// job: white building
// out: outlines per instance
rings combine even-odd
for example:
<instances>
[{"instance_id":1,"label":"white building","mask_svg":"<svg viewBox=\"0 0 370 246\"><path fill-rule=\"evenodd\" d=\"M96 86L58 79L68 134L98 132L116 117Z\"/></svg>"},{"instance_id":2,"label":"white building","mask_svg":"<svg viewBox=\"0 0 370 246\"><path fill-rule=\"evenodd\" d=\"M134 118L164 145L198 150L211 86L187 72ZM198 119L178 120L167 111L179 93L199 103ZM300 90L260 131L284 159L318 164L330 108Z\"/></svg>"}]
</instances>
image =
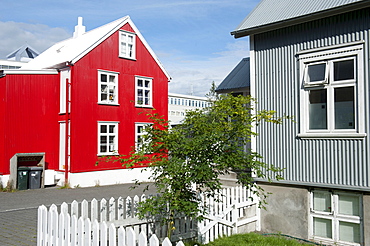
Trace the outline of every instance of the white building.
<instances>
[{"instance_id":1,"label":"white building","mask_svg":"<svg viewBox=\"0 0 370 246\"><path fill-rule=\"evenodd\" d=\"M200 109L208 106L209 102L207 97L203 97L187 95L182 94L168 93L168 118L170 122L171 125L176 125L181 123L185 116L187 111L196 109Z\"/></svg>"}]
</instances>

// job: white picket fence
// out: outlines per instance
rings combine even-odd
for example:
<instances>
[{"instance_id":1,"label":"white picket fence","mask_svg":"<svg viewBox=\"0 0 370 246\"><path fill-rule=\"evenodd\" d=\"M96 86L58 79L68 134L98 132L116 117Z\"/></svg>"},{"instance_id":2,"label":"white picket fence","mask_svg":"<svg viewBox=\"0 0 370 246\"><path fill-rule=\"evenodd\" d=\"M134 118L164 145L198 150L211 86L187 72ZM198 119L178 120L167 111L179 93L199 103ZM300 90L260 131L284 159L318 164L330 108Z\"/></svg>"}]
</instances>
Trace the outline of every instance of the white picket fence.
<instances>
[{"instance_id":1,"label":"white picket fence","mask_svg":"<svg viewBox=\"0 0 370 246\"><path fill-rule=\"evenodd\" d=\"M135 240L141 246L149 238L149 246L154 246L156 241L162 241L162 246L169 239L165 239L166 228L158 222L151 222L144 220L139 220L136 216L136 208L139 201L145 199L145 194L140 197L136 196L132 199L131 197L106 200L102 199L99 203L95 198L90 202L84 200L79 204L76 200L70 204L64 203L59 207L53 205L48 209L44 206L40 206L38 212L38 224L37 245L61 245L123 245L127 246L136 245ZM172 239L176 241L189 238L198 238L201 242L206 243L215 239L220 236L259 230L260 226L260 211L258 207L258 198L244 187L224 188L216 198L203 198L204 202L208 207L208 214L205 220L199 223L187 218L177 218L174 222L175 229ZM179 241L178 246L183 244Z\"/></svg>"},{"instance_id":2,"label":"white picket fence","mask_svg":"<svg viewBox=\"0 0 370 246\"><path fill-rule=\"evenodd\" d=\"M259 198L253 193L245 187L241 186L228 188L222 190L215 198L203 198L204 202L208 205L208 214L206 215L204 220L198 223L198 240L203 243L207 243L216 239L220 236L228 236L239 233L245 233L253 231L260 231L260 217Z\"/></svg>"}]
</instances>

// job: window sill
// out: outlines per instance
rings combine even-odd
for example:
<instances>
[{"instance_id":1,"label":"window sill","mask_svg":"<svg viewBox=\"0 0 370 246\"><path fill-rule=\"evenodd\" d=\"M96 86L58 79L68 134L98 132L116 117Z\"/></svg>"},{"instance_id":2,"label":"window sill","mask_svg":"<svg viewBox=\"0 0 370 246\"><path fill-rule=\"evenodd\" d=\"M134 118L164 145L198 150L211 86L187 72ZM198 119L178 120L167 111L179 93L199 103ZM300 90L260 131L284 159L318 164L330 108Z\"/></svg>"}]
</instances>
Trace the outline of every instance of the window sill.
<instances>
[{"instance_id":1,"label":"window sill","mask_svg":"<svg viewBox=\"0 0 370 246\"><path fill-rule=\"evenodd\" d=\"M298 138L305 139L362 139L366 137L368 135L365 133L301 133L297 135Z\"/></svg>"},{"instance_id":2,"label":"window sill","mask_svg":"<svg viewBox=\"0 0 370 246\"><path fill-rule=\"evenodd\" d=\"M98 105L115 106L120 106L120 104L116 103L112 103L98 102Z\"/></svg>"},{"instance_id":3,"label":"window sill","mask_svg":"<svg viewBox=\"0 0 370 246\"><path fill-rule=\"evenodd\" d=\"M101 153L99 153L96 155L100 157L109 156L119 156L119 153L103 153L105 154Z\"/></svg>"},{"instance_id":4,"label":"window sill","mask_svg":"<svg viewBox=\"0 0 370 246\"><path fill-rule=\"evenodd\" d=\"M135 58L126 57L122 56L119 56L119 58L130 60L134 61L138 60Z\"/></svg>"},{"instance_id":5,"label":"window sill","mask_svg":"<svg viewBox=\"0 0 370 246\"><path fill-rule=\"evenodd\" d=\"M142 105L135 105L135 107L140 108L148 108L153 109L154 107L153 106L149 106L148 104L148 106Z\"/></svg>"}]
</instances>

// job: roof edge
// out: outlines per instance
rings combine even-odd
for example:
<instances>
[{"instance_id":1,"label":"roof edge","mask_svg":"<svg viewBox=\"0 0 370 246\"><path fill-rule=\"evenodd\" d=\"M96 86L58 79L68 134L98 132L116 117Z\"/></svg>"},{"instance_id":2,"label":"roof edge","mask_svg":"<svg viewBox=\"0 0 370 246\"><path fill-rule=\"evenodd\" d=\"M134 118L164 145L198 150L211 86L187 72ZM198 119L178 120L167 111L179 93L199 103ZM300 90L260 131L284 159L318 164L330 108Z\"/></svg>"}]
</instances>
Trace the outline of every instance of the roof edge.
<instances>
[{"instance_id":1,"label":"roof edge","mask_svg":"<svg viewBox=\"0 0 370 246\"><path fill-rule=\"evenodd\" d=\"M58 70L54 69L39 69L35 70L15 69L3 69L3 74L37 74L57 74L59 73Z\"/></svg>"},{"instance_id":2,"label":"roof edge","mask_svg":"<svg viewBox=\"0 0 370 246\"><path fill-rule=\"evenodd\" d=\"M277 22L249 28L248 29L236 30L232 31L230 34L234 36L234 38L239 38L269 31L286 27L320 19L353 11L361 9L369 6L369 1L365 0L366 1L357 2L321 11L314 13L285 20Z\"/></svg>"}]
</instances>

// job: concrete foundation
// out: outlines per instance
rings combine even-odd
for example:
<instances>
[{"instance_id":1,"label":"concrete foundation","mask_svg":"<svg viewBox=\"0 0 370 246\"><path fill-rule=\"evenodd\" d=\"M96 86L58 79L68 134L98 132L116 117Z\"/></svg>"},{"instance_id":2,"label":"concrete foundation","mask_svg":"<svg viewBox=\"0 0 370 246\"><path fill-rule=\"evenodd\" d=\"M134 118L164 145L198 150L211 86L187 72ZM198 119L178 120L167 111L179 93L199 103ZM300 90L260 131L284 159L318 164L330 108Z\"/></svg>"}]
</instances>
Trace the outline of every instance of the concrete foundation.
<instances>
[{"instance_id":1,"label":"concrete foundation","mask_svg":"<svg viewBox=\"0 0 370 246\"><path fill-rule=\"evenodd\" d=\"M370 195L367 194L366 196L364 193L363 198L363 226L364 244L362 245L370 245Z\"/></svg>"},{"instance_id":2,"label":"concrete foundation","mask_svg":"<svg viewBox=\"0 0 370 246\"><path fill-rule=\"evenodd\" d=\"M308 229L309 199L308 190L304 188L299 188L282 186L266 185L260 185L267 192L272 194L268 195L266 209L267 210L261 209L261 228L262 232L271 233L281 233L300 238L307 239L308 237Z\"/></svg>"}]
</instances>

